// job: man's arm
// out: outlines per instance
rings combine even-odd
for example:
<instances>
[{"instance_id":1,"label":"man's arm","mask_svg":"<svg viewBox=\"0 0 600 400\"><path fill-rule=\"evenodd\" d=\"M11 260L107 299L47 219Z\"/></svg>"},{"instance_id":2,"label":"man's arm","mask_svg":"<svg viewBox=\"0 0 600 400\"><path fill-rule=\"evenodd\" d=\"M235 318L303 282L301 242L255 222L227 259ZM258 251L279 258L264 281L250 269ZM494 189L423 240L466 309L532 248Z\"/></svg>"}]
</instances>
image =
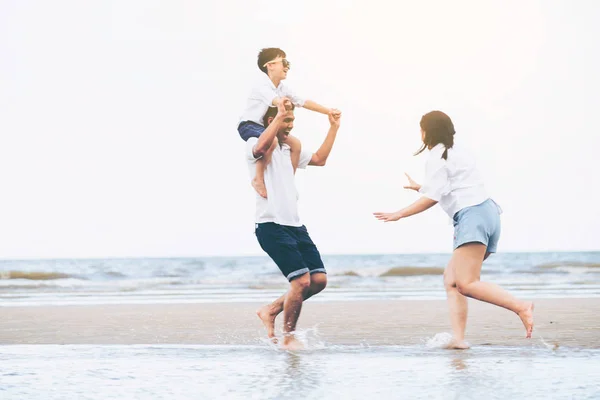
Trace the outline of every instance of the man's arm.
<instances>
[{"instance_id":1,"label":"man's arm","mask_svg":"<svg viewBox=\"0 0 600 400\"><path fill-rule=\"evenodd\" d=\"M339 129L340 123L340 115L335 116L329 113L330 128L324 141L317 151L313 154L311 159L308 165L317 166L324 166L329 155L331 151L336 138L337 133Z\"/></svg>"},{"instance_id":2,"label":"man's arm","mask_svg":"<svg viewBox=\"0 0 600 400\"><path fill-rule=\"evenodd\" d=\"M277 135L279 128L287 113L285 106L285 101L283 101L278 103L278 112L272 121L259 137L257 142L253 148L253 156L257 159L262 158L270 147L274 139Z\"/></svg>"},{"instance_id":3,"label":"man's arm","mask_svg":"<svg viewBox=\"0 0 600 400\"><path fill-rule=\"evenodd\" d=\"M286 98L274 97L271 103L271 106L278 107L283 98L284 99Z\"/></svg>"}]
</instances>

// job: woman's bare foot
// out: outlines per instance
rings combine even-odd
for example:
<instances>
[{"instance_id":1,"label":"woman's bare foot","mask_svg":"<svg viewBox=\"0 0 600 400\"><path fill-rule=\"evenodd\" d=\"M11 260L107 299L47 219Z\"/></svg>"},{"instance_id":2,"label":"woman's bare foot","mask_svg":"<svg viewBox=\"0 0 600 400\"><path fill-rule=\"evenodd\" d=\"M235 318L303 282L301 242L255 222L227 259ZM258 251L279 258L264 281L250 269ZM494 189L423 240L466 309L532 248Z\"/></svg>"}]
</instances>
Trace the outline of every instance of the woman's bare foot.
<instances>
[{"instance_id":1,"label":"woman's bare foot","mask_svg":"<svg viewBox=\"0 0 600 400\"><path fill-rule=\"evenodd\" d=\"M293 351L305 349L303 343L296 339L293 335L288 333L284 338L281 347L284 350L288 350Z\"/></svg>"},{"instance_id":2,"label":"woman's bare foot","mask_svg":"<svg viewBox=\"0 0 600 400\"><path fill-rule=\"evenodd\" d=\"M269 304L260 308L256 313L261 320L263 324L267 330L267 334L269 338L273 343L277 343L277 340L275 336L274 327L275 319L278 313L274 313L270 304Z\"/></svg>"},{"instance_id":3,"label":"woman's bare foot","mask_svg":"<svg viewBox=\"0 0 600 400\"><path fill-rule=\"evenodd\" d=\"M254 188L259 195L264 198L267 198L267 194L266 187L264 181L261 181L255 178L253 178L251 183L253 188Z\"/></svg>"},{"instance_id":4,"label":"woman's bare foot","mask_svg":"<svg viewBox=\"0 0 600 400\"><path fill-rule=\"evenodd\" d=\"M518 316L519 316L526 330L526 338L531 338L532 334L533 326L534 326L533 319L534 303L526 303L526 305L522 311L518 312Z\"/></svg>"},{"instance_id":5,"label":"woman's bare foot","mask_svg":"<svg viewBox=\"0 0 600 400\"><path fill-rule=\"evenodd\" d=\"M445 347L447 349L455 349L462 350L469 349L470 347L468 343L467 343L463 340L457 340L453 338Z\"/></svg>"}]
</instances>

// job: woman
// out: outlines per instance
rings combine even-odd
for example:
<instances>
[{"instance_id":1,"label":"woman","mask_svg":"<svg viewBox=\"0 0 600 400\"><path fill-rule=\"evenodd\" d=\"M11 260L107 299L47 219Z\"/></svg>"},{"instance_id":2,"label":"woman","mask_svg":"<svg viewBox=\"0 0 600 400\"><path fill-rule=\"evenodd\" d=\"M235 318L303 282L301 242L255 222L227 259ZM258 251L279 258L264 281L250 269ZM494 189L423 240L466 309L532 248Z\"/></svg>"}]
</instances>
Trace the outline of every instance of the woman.
<instances>
[{"instance_id":1,"label":"woman","mask_svg":"<svg viewBox=\"0 0 600 400\"><path fill-rule=\"evenodd\" d=\"M448 347L460 349L469 348L464 339L467 316L467 297L487 302L515 312L520 318L526 328L526 337L530 339L533 328L533 303L519 300L495 284L479 281L483 261L496 250L501 228L499 207L486 194L483 183L476 168L474 158L459 146L454 145L454 126L450 118L441 111L433 111L423 116L420 123L423 146L415 155L429 149L429 155L426 165L425 182L420 186L407 175L409 183L405 188L417 191L424 195L408 207L392 213L374 213L376 218L385 222L396 221L423 212L438 203L454 221L454 249L452 257L444 273L444 284L446 288L453 334L453 338Z\"/></svg>"}]
</instances>

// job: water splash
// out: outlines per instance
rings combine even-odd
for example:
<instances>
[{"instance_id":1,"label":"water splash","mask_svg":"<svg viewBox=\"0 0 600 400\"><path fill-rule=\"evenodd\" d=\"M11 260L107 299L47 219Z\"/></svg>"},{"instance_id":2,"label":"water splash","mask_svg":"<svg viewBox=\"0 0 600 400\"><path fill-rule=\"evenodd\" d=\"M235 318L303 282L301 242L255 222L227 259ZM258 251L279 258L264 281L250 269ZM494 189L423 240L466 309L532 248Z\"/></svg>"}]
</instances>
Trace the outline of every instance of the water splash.
<instances>
[{"instance_id":1,"label":"water splash","mask_svg":"<svg viewBox=\"0 0 600 400\"><path fill-rule=\"evenodd\" d=\"M432 349L442 349L448 347L452 341L452 335L447 332L441 332L443 333L438 333L433 336L426 341L426 347Z\"/></svg>"},{"instance_id":2,"label":"water splash","mask_svg":"<svg viewBox=\"0 0 600 400\"><path fill-rule=\"evenodd\" d=\"M304 352L309 351L322 350L328 348L327 344L320 336L318 329L318 325L310 328L297 330L291 333L301 342L304 347L302 351ZM278 332L276 336L275 340L264 337L258 338L259 343L264 344L268 349L280 351L281 349L281 344L283 340L283 332Z\"/></svg>"},{"instance_id":3,"label":"water splash","mask_svg":"<svg viewBox=\"0 0 600 400\"><path fill-rule=\"evenodd\" d=\"M548 349L554 351L558 350L558 349L560 346L558 342L555 342L551 344L546 342L543 337L539 336L540 342Z\"/></svg>"},{"instance_id":4,"label":"water splash","mask_svg":"<svg viewBox=\"0 0 600 400\"><path fill-rule=\"evenodd\" d=\"M327 346L324 340L320 336L317 324L311 328L296 331L296 336L304 345L306 350L310 351L313 350L321 350L326 348Z\"/></svg>"}]
</instances>

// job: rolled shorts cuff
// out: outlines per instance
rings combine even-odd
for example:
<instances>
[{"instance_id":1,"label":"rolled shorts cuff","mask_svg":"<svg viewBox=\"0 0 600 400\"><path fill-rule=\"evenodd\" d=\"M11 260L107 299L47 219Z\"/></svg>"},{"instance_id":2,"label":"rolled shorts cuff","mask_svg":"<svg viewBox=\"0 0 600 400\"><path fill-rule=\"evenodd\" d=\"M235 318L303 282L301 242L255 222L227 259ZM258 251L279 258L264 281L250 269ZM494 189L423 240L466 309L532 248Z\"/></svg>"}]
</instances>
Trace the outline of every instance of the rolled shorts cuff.
<instances>
[{"instance_id":1,"label":"rolled shorts cuff","mask_svg":"<svg viewBox=\"0 0 600 400\"><path fill-rule=\"evenodd\" d=\"M325 274L327 273L325 269L326 268L320 268L312 270L310 272L311 275L315 273L325 273Z\"/></svg>"},{"instance_id":2,"label":"rolled shorts cuff","mask_svg":"<svg viewBox=\"0 0 600 400\"><path fill-rule=\"evenodd\" d=\"M463 245L470 243L480 243L486 246L487 247L488 246L488 242L487 238L483 237L462 237L455 239L453 245L454 249L456 249Z\"/></svg>"},{"instance_id":3,"label":"rolled shorts cuff","mask_svg":"<svg viewBox=\"0 0 600 400\"><path fill-rule=\"evenodd\" d=\"M309 272L309 269L307 268L303 268L298 270L297 270L287 275L286 278L289 280L287 281L291 281L296 278Z\"/></svg>"}]
</instances>

